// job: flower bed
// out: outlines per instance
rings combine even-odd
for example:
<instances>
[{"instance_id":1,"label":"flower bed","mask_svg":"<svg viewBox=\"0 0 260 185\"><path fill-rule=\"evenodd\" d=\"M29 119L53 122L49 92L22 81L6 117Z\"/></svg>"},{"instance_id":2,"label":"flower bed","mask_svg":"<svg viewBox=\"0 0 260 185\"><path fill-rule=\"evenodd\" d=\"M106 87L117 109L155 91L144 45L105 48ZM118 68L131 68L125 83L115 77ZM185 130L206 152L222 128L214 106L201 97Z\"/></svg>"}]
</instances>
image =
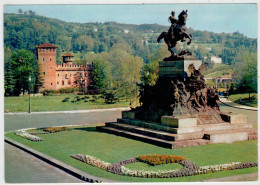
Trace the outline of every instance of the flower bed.
<instances>
[{"instance_id":1,"label":"flower bed","mask_svg":"<svg viewBox=\"0 0 260 185\"><path fill-rule=\"evenodd\" d=\"M110 165L112 164L103 161L97 158L91 156L80 154L74 154L76 155L72 155L72 157L79 160L91 165L102 169L107 170L109 165Z\"/></svg>"},{"instance_id":2,"label":"flower bed","mask_svg":"<svg viewBox=\"0 0 260 185\"><path fill-rule=\"evenodd\" d=\"M209 173L213 173L226 170L231 170L240 169L258 166L258 162L251 162L245 163L235 162L228 164L215 165L199 167L195 163L185 159L184 157L177 156L173 156L169 157L169 155L151 155L158 160L148 160L157 162L152 165L159 163L158 161L166 163L160 163L162 164L173 163L177 163L182 164L184 168L180 170L176 170L158 171L157 172L153 171L131 170L125 167L125 165L141 161L142 162L147 162L147 156L127 159L113 164L108 163L94 157L82 154L77 154L72 156L73 158L77 159L86 163L103 169L109 172L120 175L125 175L134 177L151 178L169 178L189 176L204 174ZM159 160L161 156L163 156L163 160ZM143 161L139 160L143 159Z\"/></svg>"},{"instance_id":3,"label":"flower bed","mask_svg":"<svg viewBox=\"0 0 260 185\"><path fill-rule=\"evenodd\" d=\"M25 138L31 141L36 142L43 141L43 139L39 137L26 132L28 130L32 130L30 129L22 129L20 130L19 130L15 132L14 133L14 134Z\"/></svg>"},{"instance_id":4,"label":"flower bed","mask_svg":"<svg viewBox=\"0 0 260 185\"><path fill-rule=\"evenodd\" d=\"M53 133L67 130L68 128L69 127L62 126L60 127L51 127L45 128L42 130L46 132Z\"/></svg>"},{"instance_id":5,"label":"flower bed","mask_svg":"<svg viewBox=\"0 0 260 185\"><path fill-rule=\"evenodd\" d=\"M152 155L144 155L138 156L138 160L141 160L139 161L144 162L154 166L155 165L165 164L174 163L178 163L182 160L185 160L186 158L181 156L169 155L154 154Z\"/></svg>"}]
</instances>

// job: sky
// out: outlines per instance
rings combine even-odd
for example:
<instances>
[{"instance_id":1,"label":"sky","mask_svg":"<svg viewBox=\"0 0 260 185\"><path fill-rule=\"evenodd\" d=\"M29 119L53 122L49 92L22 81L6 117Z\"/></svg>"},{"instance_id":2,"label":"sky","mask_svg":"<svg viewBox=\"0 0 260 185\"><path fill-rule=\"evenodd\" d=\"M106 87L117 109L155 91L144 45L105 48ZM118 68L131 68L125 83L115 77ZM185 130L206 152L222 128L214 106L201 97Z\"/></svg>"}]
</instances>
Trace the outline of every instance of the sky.
<instances>
[{"instance_id":1,"label":"sky","mask_svg":"<svg viewBox=\"0 0 260 185\"><path fill-rule=\"evenodd\" d=\"M17 13L20 7L23 11L30 10L35 11L37 15L41 15L66 21L71 22L87 23L88 22L98 22L102 23L110 21L114 21L120 23L143 24L151 24L156 23L160 25L171 25L168 21L171 11L175 11L177 16L183 9L188 10L188 19L186 25L196 30L202 30L211 31L217 33L232 33L238 31L248 37L253 38L257 38L257 5L252 3L250 4L241 4L235 3L237 4L155 4L149 4L141 5L143 4L127 5L73 5L4 5L4 13Z\"/></svg>"}]
</instances>

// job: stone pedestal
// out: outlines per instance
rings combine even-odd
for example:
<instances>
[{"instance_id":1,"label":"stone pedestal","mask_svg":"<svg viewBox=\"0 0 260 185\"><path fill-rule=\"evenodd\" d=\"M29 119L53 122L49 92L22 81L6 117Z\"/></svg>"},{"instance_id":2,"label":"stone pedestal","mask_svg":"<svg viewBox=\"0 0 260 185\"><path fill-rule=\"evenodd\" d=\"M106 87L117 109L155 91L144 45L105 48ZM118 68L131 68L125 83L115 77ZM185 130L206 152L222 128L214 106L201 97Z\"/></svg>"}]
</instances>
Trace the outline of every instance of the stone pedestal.
<instances>
[{"instance_id":1,"label":"stone pedestal","mask_svg":"<svg viewBox=\"0 0 260 185\"><path fill-rule=\"evenodd\" d=\"M122 118L125 119L135 119L135 112L129 111L122 111Z\"/></svg>"},{"instance_id":2,"label":"stone pedestal","mask_svg":"<svg viewBox=\"0 0 260 185\"><path fill-rule=\"evenodd\" d=\"M199 68L202 63L202 61L200 60L198 60L194 57L185 57L182 59L180 59L172 61L160 61L159 64L159 77L167 77L176 78L180 80L181 81L183 81L184 78L186 78L186 76L190 76L190 71L189 73L188 68L190 64L194 64L195 68L195 69L199 69Z\"/></svg>"},{"instance_id":3,"label":"stone pedestal","mask_svg":"<svg viewBox=\"0 0 260 185\"><path fill-rule=\"evenodd\" d=\"M223 120L230 123L231 124L243 124L247 123L247 117L246 115L236 114L222 113L224 114L220 114Z\"/></svg>"},{"instance_id":4,"label":"stone pedestal","mask_svg":"<svg viewBox=\"0 0 260 185\"><path fill-rule=\"evenodd\" d=\"M161 124L164 125L177 128L193 127L197 126L197 118L179 118L171 116L162 116L161 119Z\"/></svg>"}]
</instances>

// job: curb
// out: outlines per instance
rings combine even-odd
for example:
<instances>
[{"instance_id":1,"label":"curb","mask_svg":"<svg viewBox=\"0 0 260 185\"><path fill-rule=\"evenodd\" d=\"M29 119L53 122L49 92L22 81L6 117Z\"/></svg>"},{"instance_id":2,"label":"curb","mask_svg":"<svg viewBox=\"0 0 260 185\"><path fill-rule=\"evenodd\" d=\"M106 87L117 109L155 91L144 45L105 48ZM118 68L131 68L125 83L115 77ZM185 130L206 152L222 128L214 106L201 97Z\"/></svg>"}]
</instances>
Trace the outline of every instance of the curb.
<instances>
[{"instance_id":1,"label":"curb","mask_svg":"<svg viewBox=\"0 0 260 185\"><path fill-rule=\"evenodd\" d=\"M6 115L23 115L40 114L51 114L66 113L66 114L69 113L80 113L97 112L110 111L125 110L129 110L132 108L128 107L120 107L118 108L101 109L93 109L83 110L79 110L63 111L51 111L35 112L30 112L32 113L24 112L13 112L3 113Z\"/></svg>"},{"instance_id":2,"label":"curb","mask_svg":"<svg viewBox=\"0 0 260 185\"><path fill-rule=\"evenodd\" d=\"M87 182L94 183L108 182L113 183L118 182L116 181L110 180L102 178L96 177L94 176L77 169L58 160L42 153L24 145L13 140L9 138L5 137L4 140L8 143L40 159L60 169L71 175L80 179Z\"/></svg>"}]
</instances>

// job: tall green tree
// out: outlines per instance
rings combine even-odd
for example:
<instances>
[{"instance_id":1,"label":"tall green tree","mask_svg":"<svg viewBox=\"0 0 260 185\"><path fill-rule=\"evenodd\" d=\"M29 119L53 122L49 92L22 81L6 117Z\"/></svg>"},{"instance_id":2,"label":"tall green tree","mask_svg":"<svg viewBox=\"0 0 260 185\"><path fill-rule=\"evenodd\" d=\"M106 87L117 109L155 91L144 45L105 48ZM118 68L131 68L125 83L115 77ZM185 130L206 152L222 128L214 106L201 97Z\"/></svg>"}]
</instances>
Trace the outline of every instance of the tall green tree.
<instances>
[{"instance_id":1,"label":"tall green tree","mask_svg":"<svg viewBox=\"0 0 260 185\"><path fill-rule=\"evenodd\" d=\"M252 53L246 52L240 59L239 57L240 63L240 65L238 65L237 72L238 72L239 80L238 88L241 92L245 92L249 93L249 100L250 98L250 93L255 92L257 92L257 55L256 53Z\"/></svg>"},{"instance_id":2,"label":"tall green tree","mask_svg":"<svg viewBox=\"0 0 260 185\"><path fill-rule=\"evenodd\" d=\"M14 85L12 90L12 94L14 95L18 95L22 92L23 93L28 92L29 86L29 78L30 76L33 82L38 81L38 66L34 56L33 53L27 50L21 49L23 50L18 50L17 52L13 52L10 58L10 60L7 66L7 72L5 78L6 79L5 83L6 90L10 91L10 85ZM9 80L8 79L12 78L12 82L11 84Z\"/></svg>"},{"instance_id":3,"label":"tall green tree","mask_svg":"<svg viewBox=\"0 0 260 185\"><path fill-rule=\"evenodd\" d=\"M108 89L110 84L111 79L110 73L111 75L111 69L109 64L108 61L99 59L95 59L93 62L94 66L93 77L94 84L94 88L97 89L101 90Z\"/></svg>"}]
</instances>

